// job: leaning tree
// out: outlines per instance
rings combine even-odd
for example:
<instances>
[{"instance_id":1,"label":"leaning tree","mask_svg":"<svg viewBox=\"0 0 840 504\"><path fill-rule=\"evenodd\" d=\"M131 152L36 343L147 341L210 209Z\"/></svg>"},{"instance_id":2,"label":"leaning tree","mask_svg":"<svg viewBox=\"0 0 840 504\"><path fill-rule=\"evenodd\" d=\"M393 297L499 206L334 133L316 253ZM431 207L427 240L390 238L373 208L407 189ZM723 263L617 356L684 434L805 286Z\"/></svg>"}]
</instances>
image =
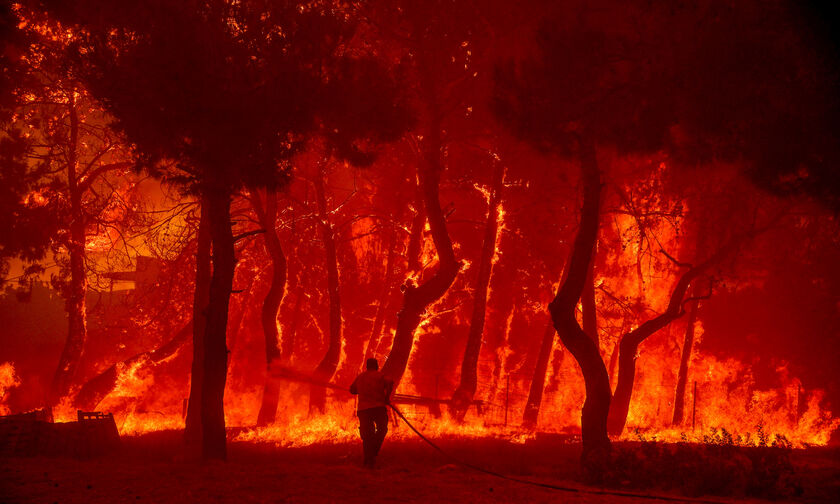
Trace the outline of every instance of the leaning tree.
<instances>
[{"instance_id":1,"label":"leaning tree","mask_svg":"<svg viewBox=\"0 0 840 504\"><path fill-rule=\"evenodd\" d=\"M607 431L607 418L611 397L609 378L596 343L579 325L575 312L586 285L599 228L602 186L598 150L603 147L645 150L656 146L662 132L656 111L644 97L649 90L642 87L628 94L620 83L613 79L614 64L610 53L621 45L621 40L608 40L594 29L567 19L558 26L546 24L537 34L538 58L502 65L497 72L497 109L500 118L522 137L552 155L575 158L579 162L582 197L579 226L558 292L548 307L557 334L581 367L585 382L586 394L581 420L584 464L595 469L603 463L610 447ZM637 126L639 130L649 134L627 139L619 133ZM624 77L631 79L640 75Z\"/></svg>"}]
</instances>

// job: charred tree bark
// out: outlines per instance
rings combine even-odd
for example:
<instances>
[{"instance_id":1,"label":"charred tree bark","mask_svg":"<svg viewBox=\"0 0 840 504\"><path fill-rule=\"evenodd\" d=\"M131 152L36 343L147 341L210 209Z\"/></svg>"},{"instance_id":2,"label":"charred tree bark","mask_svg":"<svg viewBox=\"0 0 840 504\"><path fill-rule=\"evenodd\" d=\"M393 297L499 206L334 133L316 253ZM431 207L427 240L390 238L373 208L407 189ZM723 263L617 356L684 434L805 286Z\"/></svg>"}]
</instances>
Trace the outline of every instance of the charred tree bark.
<instances>
[{"instance_id":1,"label":"charred tree bark","mask_svg":"<svg viewBox=\"0 0 840 504\"><path fill-rule=\"evenodd\" d=\"M490 197L481 253L479 261L479 268L469 332L461 368L460 382L452 396L452 411L457 421L462 421L474 397L477 386L477 368L485 322L487 299L495 252L498 229L498 209L500 202L504 176L504 169L502 163L497 162L494 171Z\"/></svg>"},{"instance_id":2,"label":"charred tree bark","mask_svg":"<svg viewBox=\"0 0 840 504\"><path fill-rule=\"evenodd\" d=\"M389 227L388 240L386 246L388 250L385 269L385 274L372 329L364 354L363 364L369 359L375 357L381 334L383 329L386 311L390 303L391 295L393 287L394 267L394 263L396 258L397 238L396 230L393 225Z\"/></svg>"},{"instance_id":3,"label":"charred tree bark","mask_svg":"<svg viewBox=\"0 0 840 504\"><path fill-rule=\"evenodd\" d=\"M454 281L460 267L455 257L451 240L447 230L445 218L439 200L439 186L441 173L443 169L441 127L441 114L430 82L424 82L424 91L429 114L429 122L428 127L421 141L422 160L418 168L418 180L426 214L439 261L438 269L433 276L419 286L405 285L402 308L398 314L397 326L391 350L382 368L382 372L394 380L396 389L405 371L414 341L415 332L426 309L434 302L442 297Z\"/></svg>"},{"instance_id":4,"label":"charred tree bark","mask_svg":"<svg viewBox=\"0 0 840 504\"><path fill-rule=\"evenodd\" d=\"M212 244L212 257L213 271L211 280L204 341L203 382L201 388L201 407L202 459L226 459L226 441L224 407L224 394L226 381L228 352L226 343L228 312L236 262L234 244L230 219L230 197L229 189L216 187L210 190L207 198L210 233Z\"/></svg>"},{"instance_id":5,"label":"charred tree bark","mask_svg":"<svg viewBox=\"0 0 840 504\"><path fill-rule=\"evenodd\" d=\"M675 394L674 409L672 421L672 425L682 425L684 418L684 409L685 391L687 380L688 367L693 346L698 308L699 301L693 301L690 306L688 319L682 349L678 377Z\"/></svg>"},{"instance_id":6,"label":"charred tree bark","mask_svg":"<svg viewBox=\"0 0 840 504\"><path fill-rule=\"evenodd\" d=\"M257 425L262 426L270 424L274 422L279 399L279 384L276 378L272 377L270 370L272 366L281 356L279 345L278 313L285 293L286 283L287 262L276 230L277 208L277 196L275 191L267 189L264 209L260 202L258 193L253 195L252 203L262 228L266 230L264 237L265 246L272 263L272 273L270 287L264 299L261 312L261 323L265 341L266 375L260 409L258 414Z\"/></svg>"},{"instance_id":7,"label":"charred tree bark","mask_svg":"<svg viewBox=\"0 0 840 504\"><path fill-rule=\"evenodd\" d=\"M342 322L338 265L334 233L327 213L324 183L325 174L322 167L315 180L316 198L318 207L319 223L325 247L328 282L329 314L329 339L327 352L315 370L313 375L320 381L329 382L336 371L339 363L340 357L342 334ZM309 407L310 413L316 412L323 413L326 405L326 388L318 385L310 387L310 402Z\"/></svg>"},{"instance_id":8,"label":"charred tree bark","mask_svg":"<svg viewBox=\"0 0 840 504\"><path fill-rule=\"evenodd\" d=\"M422 266L420 263L421 250L423 241L423 234L426 221L426 214L424 208L422 193L419 189L419 184L416 184L418 188L416 202L416 211L412 221L409 237L409 241L407 249L407 272L416 272L420 270Z\"/></svg>"},{"instance_id":9,"label":"charred tree bark","mask_svg":"<svg viewBox=\"0 0 840 504\"><path fill-rule=\"evenodd\" d=\"M666 311L656 317L645 322L637 328L622 337L619 344L618 371L618 377L612 404L609 415L609 434L616 436L620 435L625 427L635 379L635 363L637 356L638 346L646 339L684 314L683 301L690 283L712 265L718 262L736 246L742 239L737 239L721 249L710 258L701 264L690 268L678 281L673 290Z\"/></svg>"},{"instance_id":10,"label":"charred tree bark","mask_svg":"<svg viewBox=\"0 0 840 504\"><path fill-rule=\"evenodd\" d=\"M556 333L552 320L543 334L525 408L523 414L523 427L531 429L536 427L546 384L546 377ZM594 289L593 258L591 262L582 294L581 304L583 313L583 330L593 341L598 348L599 340L597 330L597 321Z\"/></svg>"},{"instance_id":11,"label":"charred tree bark","mask_svg":"<svg viewBox=\"0 0 840 504\"><path fill-rule=\"evenodd\" d=\"M77 170L78 166L77 146L79 137L79 119L74 94L71 90L68 106L70 126L67 159L67 179L71 221L69 227L69 238L67 245L70 262L70 275L69 284L66 289L66 309L68 316L68 334L51 385L48 400L49 406L55 406L68 394L76 378L87 335L86 318L86 303L87 285L85 247L86 235L86 224L82 206L82 190L79 186Z\"/></svg>"},{"instance_id":12,"label":"charred tree bark","mask_svg":"<svg viewBox=\"0 0 840 504\"><path fill-rule=\"evenodd\" d=\"M204 335L207 324L207 313L209 301L212 272L211 255L211 243L208 202L206 198L202 198L200 204L200 218L197 237L195 285L193 304L193 322L192 329L193 351L193 359L191 367L190 391L187 414L185 422L185 441L188 446L197 449L202 438L201 429L201 394L203 379L204 345Z\"/></svg>"},{"instance_id":13,"label":"charred tree bark","mask_svg":"<svg viewBox=\"0 0 840 504\"><path fill-rule=\"evenodd\" d=\"M587 181L583 179L584 191L584 210L590 215L594 215L595 223L587 226L595 228L595 238L592 242L582 290L580 300L582 310L583 332L591 339L600 355L599 340L597 329L597 317L594 288L594 264L598 230L600 223L600 183L594 149L587 158L584 151L581 157L582 169L595 170L594 176L589 175L598 183L598 196L597 201L593 201L592 194L588 203L595 209L586 209L586 202ZM554 341L557 331L552 315L552 319L543 335L525 409L523 415L523 426L527 428L534 428L537 424L542 398L544 394L546 377ZM565 282L572 266L571 260L561 279L561 289ZM582 163L587 163L591 165L588 169ZM584 220L582 215L581 224L583 230Z\"/></svg>"},{"instance_id":14,"label":"charred tree bark","mask_svg":"<svg viewBox=\"0 0 840 504\"><path fill-rule=\"evenodd\" d=\"M567 272L557 295L548 307L554 326L561 340L580 366L584 378L586 395L581 417L582 437L582 460L587 470L598 472L603 469L606 457L610 450L610 442L607 432L607 418L610 406L611 392L608 375L597 346L578 324L575 314L576 306L585 286L598 232L601 191L600 173L597 163L595 145L581 142L580 149L583 192L583 202L579 229L574 242Z\"/></svg>"},{"instance_id":15,"label":"charred tree bark","mask_svg":"<svg viewBox=\"0 0 840 504\"><path fill-rule=\"evenodd\" d=\"M595 261L593 256L589 269L581 300L583 329L586 334L590 337L598 348L600 354L600 343L597 325L597 307L595 299L595 284L594 265ZM597 252L597 242L596 244L596 254Z\"/></svg>"},{"instance_id":16,"label":"charred tree bark","mask_svg":"<svg viewBox=\"0 0 840 504\"><path fill-rule=\"evenodd\" d=\"M406 266L407 278L406 285L416 286L414 280L423 267L420 263L426 217L423 207L422 195L415 178L415 186L417 190L415 205L415 212L411 222L407 247L406 252ZM393 337L384 337L381 329L379 332L379 338L375 346L370 346L370 351L373 355L379 355L385 351L389 346L393 347ZM405 286L401 289L404 293Z\"/></svg>"},{"instance_id":17,"label":"charred tree bark","mask_svg":"<svg viewBox=\"0 0 840 504\"><path fill-rule=\"evenodd\" d=\"M95 410L97 406L116 386L119 375L120 369L130 368L145 360L145 365L155 365L167 359L176 353L187 341L192 328L192 319L185 325L169 340L159 347L149 352L142 352L120 362L112 365L104 371L84 384L74 399L74 407L86 411Z\"/></svg>"}]
</instances>

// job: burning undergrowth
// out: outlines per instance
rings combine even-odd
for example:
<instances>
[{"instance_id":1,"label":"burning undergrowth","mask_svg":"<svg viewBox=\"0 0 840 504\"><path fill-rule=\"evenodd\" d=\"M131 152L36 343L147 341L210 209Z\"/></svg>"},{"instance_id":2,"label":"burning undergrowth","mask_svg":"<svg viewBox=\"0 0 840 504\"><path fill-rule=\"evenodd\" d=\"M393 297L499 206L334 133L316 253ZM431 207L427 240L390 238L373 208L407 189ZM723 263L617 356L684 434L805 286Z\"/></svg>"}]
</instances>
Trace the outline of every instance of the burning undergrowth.
<instances>
[{"instance_id":1,"label":"burning undergrowth","mask_svg":"<svg viewBox=\"0 0 840 504\"><path fill-rule=\"evenodd\" d=\"M5 403L6 394L11 389L20 385L20 381L15 372L15 369L12 363L6 362L0 364L0 415L6 415L10 413L10 409Z\"/></svg>"}]
</instances>

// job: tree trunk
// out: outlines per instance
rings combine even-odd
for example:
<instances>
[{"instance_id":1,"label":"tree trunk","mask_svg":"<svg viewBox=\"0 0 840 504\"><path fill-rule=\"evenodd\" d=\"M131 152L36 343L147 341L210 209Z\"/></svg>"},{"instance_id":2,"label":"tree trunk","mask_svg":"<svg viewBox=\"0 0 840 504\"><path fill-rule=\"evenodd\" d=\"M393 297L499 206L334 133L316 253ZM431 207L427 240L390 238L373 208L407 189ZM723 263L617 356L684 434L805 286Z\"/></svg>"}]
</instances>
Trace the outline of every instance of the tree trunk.
<instances>
[{"instance_id":1,"label":"tree trunk","mask_svg":"<svg viewBox=\"0 0 840 504\"><path fill-rule=\"evenodd\" d=\"M69 238L67 245L70 261L70 277L65 296L68 319L68 334L50 389L48 400L49 406L55 406L68 394L75 381L86 339L86 301L87 287L85 247L86 236L86 224L82 206L82 190L77 179L77 148L79 132L79 121L74 92L71 91L68 106L70 125L69 151L67 157L67 178L71 220L69 227Z\"/></svg>"},{"instance_id":2,"label":"tree trunk","mask_svg":"<svg viewBox=\"0 0 840 504\"><path fill-rule=\"evenodd\" d=\"M337 369L340 358L342 335L342 320L340 298L338 264L335 243L334 232L327 213L324 183L325 174L322 166L315 180L316 196L318 208L319 222L325 247L328 282L329 314L329 340L327 352L315 370L313 375L320 381L329 382ZM310 412L324 413L326 404L326 387L314 385L310 389L310 401L309 408Z\"/></svg>"},{"instance_id":3,"label":"tree trunk","mask_svg":"<svg viewBox=\"0 0 840 504\"><path fill-rule=\"evenodd\" d=\"M416 286L415 280L418 279L423 265L420 264L421 251L424 241L424 229L426 221L426 217L423 205L422 194L416 184L416 189L415 212L410 226L408 243L406 253L406 280L401 289L403 293L408 286ZM371 347L370 351L375 355L380 355L388 349L393 347L393 341L394 337L388 334L384 334L380 331L380 335L376 345ZM391 300L389 296L389 305Z\"/></svg>"},{"instance_id":4,"label":"tree trunk","mask_svg":"<svg viewBox=\"0 0 840 504\"><path fill-rule=\"evenodd\" d=\"M734 239L729 245L722 248L702 264L690 267L677 282L671 295L667 310L656 317L645 322L637 328L622 337L619 344L618 371L618 377L614 396L609 415L609 431L611 435L617 436L621 434L625 426L633 389L635 377L635 363L637 355L638 347L644 340L684 314L682 303L690 283L709 267L718 262L744 238Z\"/></svg>"},{"instance_id":5,"label":"tree trunk","mask_svg":"<svg viewBox=\"0 0 840 504\"><path fill-rule=\"evenodd\" d=\"M422 250L424 229L426 221L426 216L422 193L418 188L415 204L417 207L411 225L407 250L407 270L409 274L420 271L422 267L420 263L420 258Z\"/></svg>"},{"instance_id":6,"label":"tree trunk","mask_svg":"<svg viewBox=\"0 0 840 504\"><path fill-rule=\"evenodd\" d=\"M297 328L300 322L302 312L305 304L304 287L302 282L295 287L293 298L294 305L291 320L284 329L283 333L283 337L281 341L281 362L290 363L293 355L296 333Z\"/></svg>"},{"instance_id":7,"label":"tree trunk","mask_svg":"<svg viewBox=\"0 0 840 504\"><path fill-rule=\"evenodd\" d=\"M496 248L496 244L498 229L498 209L500 202L504 176L504 168L501 162L496 162L494 169L491 191L480 259L469 332L461 368L460 382L452 396L452 410L456 421L462 421L474 397L477 386L477 368L485 322L488 291Z\"/></svg>"},{"instance_id":8,"label":"tree trunk","mask_svg":"<svg viewBox=\"0 0 840 504\"><path fill-rule=\"evenodd\" d=\"M684 418L684 410L685 390L687 379L688 368L694 340L696 319L699 301L693 301L690 306L688 319L682 349L677 383L676 387L672 425L682 425Z\"/></svg>"},{"instance_id":9,"label":"tree trunk","mask_svg":"<svg viewBox=\"0 0 840 504\"><path fill-rule=\"evenodd\" d=\"M594 256L590 263L589 269L581 300L583 329L586 334L590 337L598 348L600 354L600 343L597 325L597 307L595 297L595 283L594 266L595 261ZM596 244L596 250L593 254L597 254L597 241Z\"/></svg>"},{"instance_id":10,"label":"tree trunk","mask_svg":"<svg viewBox=\"0 0 840 504\"><path fill-rule=\"evenodd\" d=\"M626 423L635 377L635 363L637 356L638 346L648 337L657 332L682 315L682 311L679 307L682 298L681 295L676 304L676 311L667 310L662 314L644 323L635 330L623 336L619 344L618 371L618 377L609 417L609 435L617 436L621 435ZM672 300L676 299L672 293Z\"/></svg>"},{"instance_id":11,"label":"tree trunk","mask_svg":"<svg viewBox=\"0 0 840 504\"><path fill-rule=\"evenodd\" d=\"M187 445L197 452L198 447L202 438L201 431L201 394L203 379L204 345L204 335L207 325L207 318L212 271L211 256L211 242L209 216L209 206L206 198L202 198L200 202L200 219L197 234L196 263L192 334L193 338L193 358L191 369L190 391L187 414L185 424L185 440Z\"/></svg>"},{"instance_id":12,"label":"tree trunk","mask_svg":"<svg viewBox=\"0 0 840 504\"><path fill-rule=\"evenodd\" d=\"M580 225L573 246L567 272L557 295L549 306L554 326L561 340L580 366L584 378L586 395L581 415L582 441L582 461L586 470L594 474L602 473L610 447L610 441L607 435L607 418L610 406L611 392L608 375L597 346L577 323L575 310L585 286L598 232L601 191L600 176L594 144L580 142L583 197Z\"/></svg>"},{"instance_id":13,"label":"tree trunk","mask_svg":"<svg viewBox=\"0 0 840 504\"><path fill-rule=\"evenodd\" d=\"M522 426L531 430L536 426L542 399L550 356L556 332L553 322L550 321L547 325L542 337L535 367L523 415Z\"/></svg>"},{"instance_id":14,"label":"tree trunk","mask_svg":"<svg viewBox=\"0 0 840 504\"><path fill-rule=\"evenodd\" d=\"M396 389L405 371L414 341L415 331L421 321L422 316L430 305L442 297L454 281L461 266L456 261L451 240L447 231L446 222L439 200L439 186L441 173L443 169L441 129L441 118L430 83L426 82L423 87L430 116L428 128L422 139L422 159L418 169L418 180L426 214L439 261L438 269L430 279L418 286L406 284L403 299L403 305L398 315L397 325L392 348L382 368L383 373L393 379Z\"/></svg>"},{"instance_id":15,"label":"tree trunk","mask_svg":"<svg viewBox=\"0 0 840 504\"><path fill-rule=\"evenodd\" d=\"M184 344L187 340L192 328L192 320L185 325L168 341L159 347L149 352L142 352L111 366L101 373L84 384L74 399L74 408L92 412L102 400L114 390L119 377L119 370L129 368L142 361L147 361L147 365L152 365L162 362L176 353Z\"/></svg>"},{"instance_id":16,"label":"tree trunk","mask_svg":"<svg viewBox=\"0 0 840 504\"><path fill-rule=\"evenodd\" d=\"M229 189L215 187L210 190L208 196L210 234L212 242L213 267L204 340L203 380L201 393L202 459L226 459L226 439L224 409L224 395L226 379L228 354L226 340L229 305L236 262L230 218L230 196Z\"/></svg>"},{"instance_id":17,"label":"tree trunk","mask_svg":"<svg viewBox=\"0 0 840 504\"><path fill-rule=\"evenodd\" d=\"M544 394L547 372L556 333L553 322L550 321L543 335L531 384L528 397L523 415L523 427L530 429L536 428L542 399ZM589 269L583 291L581 303L582 307L583 330L593 341L598 348L599 343L595 300L594 295L594 276L593 272L594 256L590 262Z\"/></svg>"},{"instance_id":18,"label":"tree trunk","mask_svg":"<svg viewBox=\"0 0 840 504\"><path fill-rule=\"evenodd\" d=\"M273 377L270 371L274 362L280 358L278 319L278 314L285 292L287 263L276 229L277 207L277 196L275 190L266 190L265 209L260 203L258 194L253 194L252 203L261 225L265 229L264 238L266 249L272 264L272 274L270 287L264 299L261 312L261 323L265 341L266 373L260 409L258 414L257 425L262 426L274 423L279 399L279 384L277 379Z\"/></svg>"},{"instance_id":19,"label":"tree trunk","mask_svg":"<svg viewBox=\"0 0 840 504\"><path fill-rule=\"evenodd\" d=\"M364 354L363 365L368 359L376 357L376 351L383 328L384 324L385 316L391 297L393 287L394 267L396 257L397 239L396 241L397 234L396 230L392 224L389 228L389 233L386 246L388 249L383 284L379 299L372 329Z\"/></svg>"}]
</instances>

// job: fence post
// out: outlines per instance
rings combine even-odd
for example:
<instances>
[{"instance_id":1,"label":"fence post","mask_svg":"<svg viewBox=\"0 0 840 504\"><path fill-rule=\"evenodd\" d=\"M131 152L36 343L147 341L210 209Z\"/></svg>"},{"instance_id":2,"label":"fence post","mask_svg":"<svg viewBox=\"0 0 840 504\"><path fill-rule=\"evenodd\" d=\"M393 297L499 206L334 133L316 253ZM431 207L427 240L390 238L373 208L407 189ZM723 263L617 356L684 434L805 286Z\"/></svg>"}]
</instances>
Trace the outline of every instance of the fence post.
<instances>
[{"instance_id":1,"label":"fence post","mask_svg":"<svg viewBox=\"0 0 840 504\"><path fill-rule=\"evenodd\" d=\"M509 387L510 377L509 373L506 377L505 401L504 420L504 425L506 428L508 421L509 396Z\"/></svg>"},{"instance_id":2,"label":"fence post","mask_svg":"<svg viewBox=\"0 0 840 504\"><path fill-rule=\"evenodd\" d=\"M696 415L697 391L697 384L696 379L694 382L693 399L692 422L692 431L696 430L695 429Z\"/></svg>"}]
</instances>

